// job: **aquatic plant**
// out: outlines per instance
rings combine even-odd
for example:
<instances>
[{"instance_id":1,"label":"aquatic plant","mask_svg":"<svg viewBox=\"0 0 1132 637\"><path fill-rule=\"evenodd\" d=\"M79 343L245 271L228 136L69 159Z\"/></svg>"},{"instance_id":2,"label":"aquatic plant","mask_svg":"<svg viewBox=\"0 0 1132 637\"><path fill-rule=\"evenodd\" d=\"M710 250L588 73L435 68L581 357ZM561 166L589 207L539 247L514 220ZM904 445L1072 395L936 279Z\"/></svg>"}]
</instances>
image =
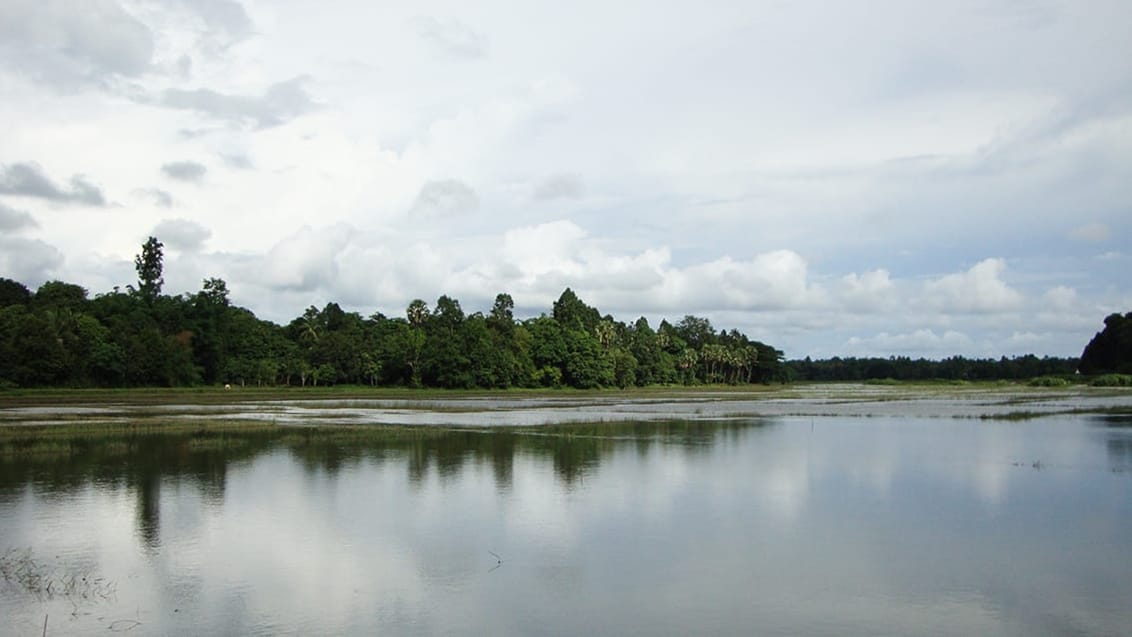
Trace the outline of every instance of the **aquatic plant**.
<instances>
[{"instance_id":1,"label":"aquatic plant","mask_svg":"<svg viewBox=\"0 0 1132 637\"><path fill-rule=\"evenodd\" d=\"M6 587L34 596L40 600L49 600L57 598L66 598L77 604L81 600L110 600L116 592L116 584L90 572L61 566L53 566L36 560L31 550L10 548L0 558L0 577Z\"/></svg>"}]
</instances>

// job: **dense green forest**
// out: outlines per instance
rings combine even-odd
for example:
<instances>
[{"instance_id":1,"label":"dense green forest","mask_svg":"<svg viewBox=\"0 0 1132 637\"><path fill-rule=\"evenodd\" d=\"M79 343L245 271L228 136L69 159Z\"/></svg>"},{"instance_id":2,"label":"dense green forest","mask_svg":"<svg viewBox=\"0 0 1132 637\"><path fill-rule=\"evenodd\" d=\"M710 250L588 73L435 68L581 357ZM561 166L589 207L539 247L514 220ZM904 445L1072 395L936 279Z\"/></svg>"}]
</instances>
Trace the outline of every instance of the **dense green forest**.
<instances>
[{"instance_id":1,"label":"dense green forest","mask_svg":"<svg viewBox=\"0 0 1132 637\"><path fill-rule=\"evenodd\" d=\"M546 315L519 321L514 317L512 297L499 293L490 312L466 314L456 299L442 295L431 309L422 299L409 303L404 316L388 317L379 312L365 317L330 303L320 309L312 306L285 326L277 325L231 303L226 283L218 278L207 279L198 293L169 296L162 293L163 245L151 236L135 260L138 285L88 298L87 290L74 284L51 280L33 292L19 282L0 278L0 386L19 387L65 386L78 387L232 385L308 385L349 384L419 386L447 388L568 387L582 388L625 387L659 384L760 383L788 380L780 351L734 330L717 332L708 319L688 315L674 325L663 320L655 330L643 317L628 325L600 312L567 288Z\"/></svg>"},{"instance_id":2,"label":"dense green forest","mask_svg":"<svg viewBox=\"0 0 1132 637\"><path fill-rule=\"evenodd\" d=\"M1120 374L1132 374L1132 311L1123 315L1115 312L1104 319L1104 329L1095 335L1086 346L1082 355L1080 365L1083 374L1115 373Z\"/></svg>"},{"instance_id":3,"label":"dense green forest","mask_svg":"<svg viewBox=\"0 0 1132 637\"><path fill-rule=\"evenodd\" d=\"M217 277L205 280L199 293L163 295L163 245L151 236L135 259L138 285L93 296L78 285L50 280L33 292L17 281L0 277L0 387L82 387L232 385L355 385L460 388L557 387L594 388L657 385L738 384L798 381L933 380L1014 380L1075 374L1132 373L1132 313L1107 316L1104 329L1089 342L1080 359L1027 356L993 359L839 358L783 361L782 352L732 329L717 331L708 319L689 315L674 324L663 321L654 329L643 316L630 325L598 312L567 287L547 314L518 321L513 314L514 304L510 295L501 292L488 312L466 314L456 299L442 295L431 309L424 300L412 300L402 317L346 312L335 303L310 308L286 325L277 325L231 303L226 283Z\"/></svg>"},{"instance_id":4,"label":"dense green forest","mask_svg":"<svg viewBox=\"0 0 1132 637\"><path fill-rule=\"evenodd\" d=\"M890 379L904 381L947 380L1022 380L1045 376L1070 376L1076 373L1078 362L1076 358L1037 357L1032 354L1018 357L994 359L976 359L954 356L942 360L914 359L907 357L873 358L835 358L820 360L805 359L788 361L785 365L790 378L797 380L818 381L857 381Z\"/></svg>"}]
</instances>

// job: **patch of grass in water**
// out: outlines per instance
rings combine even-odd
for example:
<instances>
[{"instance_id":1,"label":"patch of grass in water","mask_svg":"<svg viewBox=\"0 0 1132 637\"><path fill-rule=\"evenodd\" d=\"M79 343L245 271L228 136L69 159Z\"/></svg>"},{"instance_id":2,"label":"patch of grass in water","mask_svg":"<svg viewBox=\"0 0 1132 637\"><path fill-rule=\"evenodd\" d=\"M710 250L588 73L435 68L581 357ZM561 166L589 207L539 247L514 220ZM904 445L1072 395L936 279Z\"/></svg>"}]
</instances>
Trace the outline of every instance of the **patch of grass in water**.
<instances>
[{"instance_id":1,"label":"patch of grass in water","mask_svg":"<svg viewBox=\"0 0 1132 637\"><path fill-rule=\"evenodd\" d=\"M1030 420L1045 417L1054 414L1047 412L1025 411L1010 411L1012 412L983 414L978 416L979 419L984 420L1019 421Z\"/></svg>"},{"instance_id":2,"label":"patch of grass in water","mask_svg":"<svg viewBox=\"0 0 1132 637\"><path fill-rule=\"evenodd\" d=\"M275 431L279 428L272 423L249 421L207 421L155 422L144 421L135 423L70 423L58 425L0 425L0 460L78 456L93 453L103 456L124 456L134 451L138 440L142 438L162 435L188 437L191 446L195 442L198 448L217 448L232 444L240 444L241 436Z\"/></svg>"}]
</instances>

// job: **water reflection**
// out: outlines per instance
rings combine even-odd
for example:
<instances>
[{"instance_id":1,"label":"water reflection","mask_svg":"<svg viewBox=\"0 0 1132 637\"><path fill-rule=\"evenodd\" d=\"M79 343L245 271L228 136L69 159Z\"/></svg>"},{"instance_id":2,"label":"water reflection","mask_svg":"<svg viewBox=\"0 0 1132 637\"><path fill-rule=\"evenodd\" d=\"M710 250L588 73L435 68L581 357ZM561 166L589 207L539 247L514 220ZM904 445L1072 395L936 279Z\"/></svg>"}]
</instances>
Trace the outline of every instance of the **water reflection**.
<instances>
[{"instance_id":1,"label":"water reflection","mask_svg":"<svg viewBox=\"0 0 1132 637\"><path fill-rule=\"evenodd\" d=\"M1132 546L1131 430L1123 420L1060 417L1013 423L955 419L788 417L762 420L636 422L504 429L413 429L390 435L288 429L254 434L129 436L69 441L49 453L0 459L0 537L63 571L80 565L118 583L116 598L103 603L25 594L10 586L0 589L0 614L13 619L0 633L38 634L45 614L55 619L50 634L104 634L112 620L136 618L145 634L254 634L299 633L652 634L1116 634L1132 623Z\"/></svg>"}]
</instances>

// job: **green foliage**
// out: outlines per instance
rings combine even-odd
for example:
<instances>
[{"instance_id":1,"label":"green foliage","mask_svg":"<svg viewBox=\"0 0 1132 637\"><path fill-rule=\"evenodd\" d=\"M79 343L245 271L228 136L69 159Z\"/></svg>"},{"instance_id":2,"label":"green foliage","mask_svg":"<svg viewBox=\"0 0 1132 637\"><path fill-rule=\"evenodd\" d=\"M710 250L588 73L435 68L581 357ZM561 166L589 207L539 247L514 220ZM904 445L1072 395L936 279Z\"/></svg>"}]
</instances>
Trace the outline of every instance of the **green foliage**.
<instances>
[{"instance_id":1,"label":"green foliage","mask_svg":"<svg viewBox=\"0 0 1132 637\"><path fill-rule=\"evenodd\" d=\"M785 364L786 371L798 380L821 381L882 382L888 380L895 382L944 380L951 381L1024 380L1048 376L1065 378L1074 374L1078 364L1077 359L1026 355L1021 357L993 359L970 359L956 355L942 360L916 359L905 357L875 358L836 357L823 360L793 360Z\"/></svg>"},{"instance_id":2,"label":"green foliage","mask_svg":"<svg viewBox=\"0 0 1132 637\"><path fill-rule=\"evenodd\" d=\"M643 317L629 325L601 313L566 288L548 314L520 321L514 317L514 299L504 292L497 295L488 313L466 314L457 299L441 295L432 310L420 298L409 303L403 318L388 318L378 312L366 318L330 302L320 309L312 305L284 327L260 319L247 309L232 305L227 284L221 278L206 278L196 293L172 296L163 294L163 244L150 236L135 260L138 284L127 293L117 290L89 298L83 287L59 281L46 282L33 294L20 283L0 278L0 387L68 386L80 387L230 385L241 387L355 385L451 388L568 387L590 389L684 383L765 383L784 379L781 352L735 331L716 333L707 319L686 315L675 327L663 320L655 332Z\"/></svg>"},{"instance_id":3,"label":"green foliage","mask_svg":"<svg viewBox=\"0 0 1132 637\"><path fill-rule=\"evenodd\" d=\"M1091 386L1102 387L1132 387L1132 374L1106 374L1095 378L1091 382Z\"/></svg>"},{"instance_id":4,"label":"green foliage","mask_svg":"<svg viewBox=\"0 0 1132 637\"><path fill-rule=\"evenodd\" d=\"M135 257L135 268L138 274L138 285L136 292L147 303L152 304L160 294L164 281L162 276L163 268L163 244L151 235L142 246L142 252Z\"/></svg>"},{"instance_id":5,"label":"green foliage","mask_svg":"<svg viewBox=\"0 0 1132 637\"><path fill-rule=\"evenodd\" d=\"M1055 376L1042 376L1031 379L1028 383L1029 386L1038 387L1064 387L1069 386L1073 383L1066 378Z\"/></svg>"},{"instance_id":6,"label":"green foliage","mask_svg":"<svg viewBox=\"0 0 1132 637\"><path fill-rule=\"evenodd\" d=\"M28 288L21 283L7 278L0 277L0 309L12 305L27 305L31 299L31 293Z\"/></svg>"},{"instance_id":7,"label":"green foliage","mask_svg":"<svg viewBox=\"0 0 1132 637\"><path fill-rule=\"evenodd\" d=\"M1122 315L1114 313L1105 318L1103 330L1095 335L1086 346L1081 356L1080 371L1087 375L1109 373L1132 374L1132 312Z\"/></svg>"}]
</instances>

